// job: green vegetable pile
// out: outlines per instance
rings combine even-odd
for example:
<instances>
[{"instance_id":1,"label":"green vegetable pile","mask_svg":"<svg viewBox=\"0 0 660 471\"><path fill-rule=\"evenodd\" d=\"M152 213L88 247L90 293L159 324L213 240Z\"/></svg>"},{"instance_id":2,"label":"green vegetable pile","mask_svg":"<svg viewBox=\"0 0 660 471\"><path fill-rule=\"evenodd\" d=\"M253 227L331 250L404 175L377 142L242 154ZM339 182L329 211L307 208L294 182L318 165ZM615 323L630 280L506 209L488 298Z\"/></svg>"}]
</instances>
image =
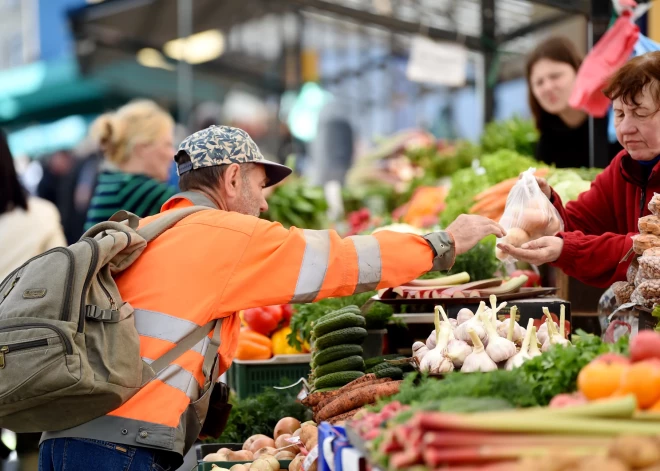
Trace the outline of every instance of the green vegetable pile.
<instances>
[{"instance_id":1,"label":"green vegetable pile","mask_svg":"<svg viewBox=\"0 0 660 471\"><path fill-rule=\"evenodd\" d=\"M503 121L493 121L487 125L481 138L481 146L484 153L492 153L504 149L511 150L523 155L534 156L536 144L539 138L539 134L533 121L522 119L517 117L512 119Z\"/></svg>"},{"instance_id":2,"label":"green vegetable pile","mask_svg":"<svg viewBox=\"0 0 660 471\"><path fill-rule=\"evenodd\" d=\"M500 182L517 176L522 172L532 167L539 167L540 163L532 158L507 149L502 149L493 153L484 155L479 161L479 168L468 168L457 171L452 177L451 188L446 200L447 205L441 217L441 224L446 227L461 214L468 213L474 202L474 197L480 192Z\"/></svg>"},{"instance_id":3,"label":"green vegetable pile","mask_svg":"<svg viewBox=\"0 0 660 471\"><path fill-rule=\"evenodd\" d=\"M290 178L286 183L276 188L272 195L268 199L269 210L262 216L267 220L279 222L286 227L294 226L307 229L322 229L327 227L326 212L328 208L327 202L322 188L310 186L303 178Z\"/></svg>"},{"instance_id":4,"label":"green vegetable pile","mask_svg":"<svg viewBox=\"0 0 660 471\"><path fill-rule=\"evenodd\" d=\"M550 185L560 197L564 203L578 199L579 194L590 189L591 183L590 177L597 175L592 170L599 170L601 169L572 169L553 169L547 180ZM585 171L590 170L590 172Z\"/></svg>"},{"instance_id":5,"label":"green vegetable pile","mask_svg":"<svg viewBox=\"0 0 660 471\"><path fill-rule=\"evenodd\" d=\"M216 443L244 443L251 435L262 434L272 437L274 428L278 421L284 417L293 417L303 422L311 419L311 412L296 400L295 392L299 391L295 388L288 390L281 390L267 389L261 394L242 399L230 398L232 408L226 428L220 438L207 440Z\"/></svg>"},{"instance_id":6,"label":"green vegetable pile","mask_svg":"<svg viewBox=\"0 0 660 471\"><path fill-rule=\"evenodd\" d=\"M326 314L352 305L359 306L364 306L377 292L372 291L340 298L330 298L319 301L315 303L294 305L294 313L291 320L290 326L292 330L291 334L287 337L289 345L296 348L300 348L300 342L310 341L312 336L313 323ZM393 310L391 306L377 302L372 304L361 314L365 317L367 329L382 329L392 320Z\"/></svg>"},{"instance_id":7,"label":"green vegetable pile","mask_svg":"<svg viewBox=\"0 0 660 471\"><path fill-rule=\"evenodd\" d=\"M576 383L578 374L583 367L597 356L608 352L627 353L627 337L621 339L615 344L604 343L599 337L580 331L573 336L574 345L569 347L555 346L547 352L524 363L520 368L509 371L501 370L485 373L466 374L458 372L449 374L442 380L418 376L405 378L399 393L387 401L399 401L403 404L416 405L460 397L503 399L518 407L546 406L556 394L575 392L577 388Z\"/></svg>"}]
</instances>

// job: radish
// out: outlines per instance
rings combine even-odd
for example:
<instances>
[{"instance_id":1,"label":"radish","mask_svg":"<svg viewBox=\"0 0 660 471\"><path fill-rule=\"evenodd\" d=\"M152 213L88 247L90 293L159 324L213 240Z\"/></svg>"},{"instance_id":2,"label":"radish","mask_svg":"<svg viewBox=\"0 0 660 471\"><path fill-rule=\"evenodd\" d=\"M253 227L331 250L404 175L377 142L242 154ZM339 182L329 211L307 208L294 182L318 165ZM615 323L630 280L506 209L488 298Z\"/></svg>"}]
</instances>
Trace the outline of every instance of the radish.
<instances>
[{"instance_id":1,"label":"radish","mask_svg":"<svg viewBox=\"0 0 660 471\"><path fill-rule=\"evenodd\" d=\"M651 359L660 359L660 334L656 332L648 330L643 330L636 335L630 342L630 356L632 361L635 362Z\"/></svg>"}]
</instances>

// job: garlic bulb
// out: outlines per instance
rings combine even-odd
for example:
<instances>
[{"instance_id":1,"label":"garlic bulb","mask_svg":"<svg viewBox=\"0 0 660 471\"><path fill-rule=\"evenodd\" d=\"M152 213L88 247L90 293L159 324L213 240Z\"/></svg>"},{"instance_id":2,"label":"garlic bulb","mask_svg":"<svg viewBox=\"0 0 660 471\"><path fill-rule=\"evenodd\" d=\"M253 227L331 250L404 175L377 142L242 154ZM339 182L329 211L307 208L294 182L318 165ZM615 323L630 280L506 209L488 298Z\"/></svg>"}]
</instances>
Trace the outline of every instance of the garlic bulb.
<instances>
[{"instance_id":1,"label":"garlic bulb","mask_svg":"<svg viewBox=\"0 0 660 471\"><path fill-rule=\"evenodd\" d=\"M437 335L436 334L436 330L434 329L429 335L425 343L425 347L426 346L428 350L435 348L436 344L436 339Z\"/></svg>"},{"instance_id":2,"label":"garlic bulb","mask_svg":"<svg viewBox=\"0 0 660 471\"><path fill-rule=\"evenodd\" d=\"M466 373L477 372L484 372L493 371L498 369L497 365L484 350L484 347L478 335L473 329L469 328L468 333L474 345L473 351L465 359L461 371Z\"/></svg>"},{"instance_id":3,"label":"garlic bulb","mask_svg":"<svg viewBox=\"0 0 660 471\"><path fill-rule=\"evenodd\" d=\"M520 351L506 362L505 367L506 370L511 370L520 367L523 363L531 358L529 354L529 347L532 334L533 324L534 321L531 317L528 322L528 326L525 337L522 344Z\"/></svg>"},{"instance_id":4,"label":"garlic bulb","mask_svg":"<svg viewBox=\"0 0 660 471\"><path fill-rule=\"evenodd\" d=\"M537 336L538 342L542 345L547 342L548 336L548 323L547 321L541 325L537 332ZM558 324L553 321L551 322L558 331L559 327Z\"/></svg>"},{"instance_id":5,"label":"garlic bulb","mask_svg":"<svg viewBox=\"0 0 660 471\"><path fill-rule=\"evenodd\" d=\"M504 308L507 304L507 302L502 302L498 308L497 303L497 299L495 295L490 295L489 299L491 304L490 313L489 311L491 322L497 326L501 321L497 321L497 313Z\"/></svg>"},{"instance_id":6,"label":"garlic bulb","mask_svg":"<svg viewBox=\"0 0 660 471\"><path fill-rule=\"evenodd\" d=\"M458 312L457 317L457 326L459 326L474 317L474 313L469 309L467 308L463 308Z\"/></svg>"},{"instance_id":7,"label":"garlic bulb","mask_svg":"<svg viewBox=\"0 0 660 471\"><path fill-rule=\"evenodd\" d=\"M515 355L517 350L515 344L511 341L504 338L500 337L492 324L490 319L486 316L482 314L482 320L488 336L488 344L485 351L494 362L498 363L507 360Z\"/></svg>"},{"instance_id":8,"label":"garlic bulb","mask_svg":"<svg viewBox=\"0 0 660 471\"><path fill-rule=\"evenodd\" d=\"M417 359L420 364L423 358L429 350L426 345L422 342L417 341L412 346L413 356L416 360Z\"/></svg>"},{"instance_id":9,"label":"garlic bulb","mask_svg":"<svg viewBox=\"0 0 660 471\"><path fill-rule=\"evenodd\" d=\"M447 351L447 355L451 360L455 368L461 368L467 356L474 351L472 347L462 340L454 339L448 343Z\"/></svg>"},{"instance_id":10,"label":"garlic bulb","mask_svg":"<svg viewBox=\"0 0 660 471\"><path fill-rule=\"evenodd\" d=\"M538 340L536 332L536 327L532 327L532 329L528 353L531 358L533 358L542 354L538 346Z\"/></svg>"},{"instance_id":11,"label":"garlic bulb","mask_svg":"<svg viewBox=\"0 0 660 471\"><path fill-rule=\"evenodd\" d=\"M510 317L504 321L498 326L496 327L498 335L516 343L523 341L525 337L526 330L519 325L515 320L517 311L517 307L513 306L511 309Z\"/></svg>"},{"instance_id":12,"label":"garlic bulb","mask_svg":"<svg viewBox=\"0 0 660 471\"><path fill-rule=\"evenodd\" d=\"M449 341L456 339L454 330L458 322L454 319L449 319L447 315L442 306L439 305L434 308L434 312L437 316L438 312L442 316L442 320L439 325L447 325L449 332Z\"/></svg>"},{"instance_id":13,"label":"garlic bulb","mask_svg":"<svg viewBox=\"0 0 660 471\"><path fill-rule=\"evenodd\" d=\"M564 327L565 325L565 307L563 304L560 308L560 327L558 332L555 323L553 322L548 308L544 306L543 311L547 318L546 323L548 336L542 347L542 351L545 352L553 345L570 345L570 342L565 337Z\"/></svg>"},{"instance_id":14,"label":"garlic bulb","mask_svg":"<svg viewBox=\"0 0 660 471\"><path fill-rule=\"evenodd\" d=\"M450 334L450 327L448 323L440 325L439 312L436 308L434 321L436 329L436 346L432 349L424 356L420 365L420 371L435 374L440 374L450 372L454 370L454 366L451 360L447 357L446 352Z\"/></svg>"},{"instance_id":15,"label":"garlic bulb","mask_svg":"<svg viewBox=\"0 0 660 471\"><path fill-rule=\"evenodd\" d=\"M487 340L487 335L483 325L480 319L480 315L485 311L485 303L481 302L476 314L469 320L461 324L456 328L455 335L457 339L462 340L470 345L473 345L471 336L469 335L468 330L471 329L477 334L482 343Z\"/></svg>"}]
</instances>

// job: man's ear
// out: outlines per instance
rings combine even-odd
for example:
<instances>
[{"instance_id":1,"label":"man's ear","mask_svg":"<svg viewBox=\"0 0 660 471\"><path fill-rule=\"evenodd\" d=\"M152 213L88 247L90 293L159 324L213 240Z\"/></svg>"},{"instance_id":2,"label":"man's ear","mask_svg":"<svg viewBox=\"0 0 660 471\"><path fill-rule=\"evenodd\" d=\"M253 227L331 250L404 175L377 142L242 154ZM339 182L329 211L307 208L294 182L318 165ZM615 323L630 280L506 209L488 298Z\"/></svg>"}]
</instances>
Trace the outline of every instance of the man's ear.
<instances>
[{"instance_id":1,"label":"man's ear","mask_svg":"<svg viewBox=\"0 0 660 471\"><path fill-rule=\"evenodd\" d=\"M234 163L229 166L225 172L224 177L223 185L227 196L232 197L236 196L238 194L238 190L240 175L240 169L239 165Z\"/></svg>"}]
</instances>

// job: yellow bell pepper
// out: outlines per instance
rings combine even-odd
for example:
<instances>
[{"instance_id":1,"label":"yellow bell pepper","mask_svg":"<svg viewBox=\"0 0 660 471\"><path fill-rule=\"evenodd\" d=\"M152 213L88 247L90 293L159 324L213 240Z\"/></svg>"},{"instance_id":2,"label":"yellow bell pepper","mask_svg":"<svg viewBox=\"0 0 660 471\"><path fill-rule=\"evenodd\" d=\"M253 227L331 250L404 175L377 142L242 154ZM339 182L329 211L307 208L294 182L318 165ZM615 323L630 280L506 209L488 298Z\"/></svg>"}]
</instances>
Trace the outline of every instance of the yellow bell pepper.
<instances>
[{"instance_id":1,"label":"yellow bell pepper","mask_svg":"<svg viewBox=\"0 0 660 471\"><path fill-rule=\"evenodd\" d=\"M274 355L278 355L297 354L304 353L304 350L302 351L290 346L287 341L287 337L291 332L291 328L287 326L280 329L272 334L271 338L272 342L272 346Z\"/></svg>"}]
</instances>

